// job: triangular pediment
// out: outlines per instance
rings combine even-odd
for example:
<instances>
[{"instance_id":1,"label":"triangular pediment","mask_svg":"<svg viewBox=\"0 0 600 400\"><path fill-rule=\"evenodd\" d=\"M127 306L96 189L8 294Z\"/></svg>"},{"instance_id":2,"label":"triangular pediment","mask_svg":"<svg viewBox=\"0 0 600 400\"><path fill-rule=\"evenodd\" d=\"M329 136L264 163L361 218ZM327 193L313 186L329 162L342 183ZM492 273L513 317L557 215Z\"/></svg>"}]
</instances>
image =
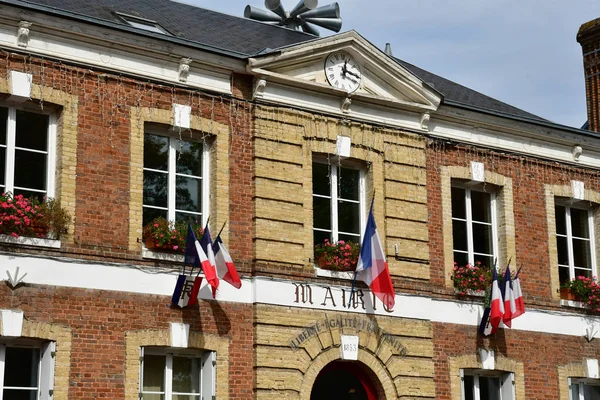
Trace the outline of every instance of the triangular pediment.
<instances>
[{"instance_id":1,"label":"triangular pediment","mask_svg":"<svg viewBox=\"0 0 600 400\"><path fill-rule=\"evenodd\" d=\"M283 48L251 58L248 67L251 72L267 80L298 87L306 90L326 93L358 100L362 102L374 103L386 106L415 109L425 111L437 109L442 99L442 95L426 84L392 58L388 56L354 31L344 33ZM345 87L336 87L334 82L327 77L328 72L326 63L332 62L328 55L343 54L351 57L356 66L350 78L350 86L359 80L358 88L352 91ZM355 79L355 75L360 75L360 79Z\"/></svg>"}]
</instances>

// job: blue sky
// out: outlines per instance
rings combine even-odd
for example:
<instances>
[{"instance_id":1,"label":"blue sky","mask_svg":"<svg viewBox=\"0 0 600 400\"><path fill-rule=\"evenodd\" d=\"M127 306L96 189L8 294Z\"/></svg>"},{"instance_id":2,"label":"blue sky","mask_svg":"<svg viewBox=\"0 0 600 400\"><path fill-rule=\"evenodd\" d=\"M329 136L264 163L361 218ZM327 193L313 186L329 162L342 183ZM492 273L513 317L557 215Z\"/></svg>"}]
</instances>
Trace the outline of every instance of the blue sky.
<instances>
[{"instance_id":1,"label":"blue sky","mask_svg":"<svg viewBox=\"0 0 600 400\"><path fill-rule=\"evenodd\" d=\"M580 127L586 119L585 93L581 49L575 38L581 23L600 17L600 2L596 0L453 0L370 0L339 0L343 24L342 31L354 29L382 50L387 42L391 43L394 56L490 96L560 124ZM179 0L186 3L241 17L247 4L264 9L264 0ZM296 5L297 0L282 0L283 5L288 11ZM320 7L333 1L319 0ZM322 30L322 36L328 33Z\"/></svg>"}]
</instances>

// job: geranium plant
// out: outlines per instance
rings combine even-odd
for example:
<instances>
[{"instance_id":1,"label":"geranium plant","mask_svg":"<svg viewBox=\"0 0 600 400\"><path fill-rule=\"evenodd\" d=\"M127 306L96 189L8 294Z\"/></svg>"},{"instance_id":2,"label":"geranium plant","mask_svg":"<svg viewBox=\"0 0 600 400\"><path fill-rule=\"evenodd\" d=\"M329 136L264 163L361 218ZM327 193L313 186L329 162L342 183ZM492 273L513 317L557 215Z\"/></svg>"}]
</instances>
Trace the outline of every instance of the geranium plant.
<instances>
[{"instance_id":1,"label":"geranium plant","mask_svg":"<svg viewBox=\"0 0 600 400\"><path fill-rule=\"evenodd\" d=\"M563 287L570 289L569 290L576 300L581 302L588 307L595 311L600 311L600 286L596 278L590 278L583 276L578 276Z\"/></svg>"},{"instance_id":2,"label":"geranium plant","mask_svg":"<svg viewBox=\"0 0 600 400\"><path fill-rule=\"evenodd\" d=\"M355 270L360 252L360 246L358 243L348 242L341 240L336 243L331 242L326 238L323 243L315 246L315 257L320 268L341 271L351 271Z\"/></svg>"},{"instance_id":3,"label":"geranium plant","mask_svg":"<svg viewBox=\"0 0 600 400\"><path fill-rule=\"evenodd\" d=\"M22 195L13 196L10 192L0 194L0 234L9 235L15 237L21 236L43 238L47 237L58 239L62 233L66 233L68 227L71 222L71 217L67 211L60 206L60 202L55 199L51 199L41 202L35 197L29 198Z\"/></svg>"},{"instance_id":4,"label":"geranium plant","mask_svg":"<svg viewBox=\"0 0 600 400\"><path fill-rule=\"evenodd\" d=\"M475 264L467 264L463 266L459 266L455 261L452 273L452 278L455 288L460 295L465 295L475 293L483 293L489 289L493 276L493 267L488 267L477 261Z\"/></svg>"},{"instance_id":5,"label":"geranium plant","mask_svg":"<svg viewBox=\"0 0 600 400\"><path fill-rule=\"evenodd\" d=\"M161 217L155 219L143 228L144 239L147 247L153 249L171 251L181 253L185 253L188 221L181 221L173 222ZM198 239L202 236L203 229L199 227L198 221L192 226L197 226L195 232Z\"/></svg>"}]
</instances>

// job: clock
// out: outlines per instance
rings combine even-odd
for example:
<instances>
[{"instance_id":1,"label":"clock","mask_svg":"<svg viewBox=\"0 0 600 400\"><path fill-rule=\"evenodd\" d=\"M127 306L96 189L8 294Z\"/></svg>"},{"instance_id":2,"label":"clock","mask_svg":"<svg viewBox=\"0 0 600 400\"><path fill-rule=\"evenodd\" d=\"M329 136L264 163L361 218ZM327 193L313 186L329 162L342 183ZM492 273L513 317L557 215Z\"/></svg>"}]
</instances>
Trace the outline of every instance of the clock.
<instances>
[{"instance_id":1,"label":"clock","mask_svg":"<svg viewBox=\"0 0 600 400\"><path fill-rule=\"evenodd\" d=\"M344 51L337 51L328 55L325 61L324 71L328 82L331 86L351 93L357 90L360 85L362 75L359 65L353 57L348 53Z\"/></svg>"}]
</instances>

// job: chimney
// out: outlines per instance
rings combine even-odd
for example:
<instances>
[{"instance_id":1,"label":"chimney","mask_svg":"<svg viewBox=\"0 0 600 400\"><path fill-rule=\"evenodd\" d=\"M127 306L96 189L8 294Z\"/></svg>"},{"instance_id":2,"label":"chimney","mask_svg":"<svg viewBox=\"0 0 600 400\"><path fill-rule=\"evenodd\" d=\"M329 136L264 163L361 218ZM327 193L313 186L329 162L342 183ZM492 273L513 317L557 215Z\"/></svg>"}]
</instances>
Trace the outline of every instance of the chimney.
<instances>
[{"instance_id":1,"label":"chimney","mask_svg":"<svg viewBox=\"0 0 600 400\"><path fill-rule=\"evenodd\" d=\"M577 34L577 40L580 44L582 48L585 81L588 123L588 129L592 131L600 132L600 18L582 24Z\"/></svg>"}]
</instances>

